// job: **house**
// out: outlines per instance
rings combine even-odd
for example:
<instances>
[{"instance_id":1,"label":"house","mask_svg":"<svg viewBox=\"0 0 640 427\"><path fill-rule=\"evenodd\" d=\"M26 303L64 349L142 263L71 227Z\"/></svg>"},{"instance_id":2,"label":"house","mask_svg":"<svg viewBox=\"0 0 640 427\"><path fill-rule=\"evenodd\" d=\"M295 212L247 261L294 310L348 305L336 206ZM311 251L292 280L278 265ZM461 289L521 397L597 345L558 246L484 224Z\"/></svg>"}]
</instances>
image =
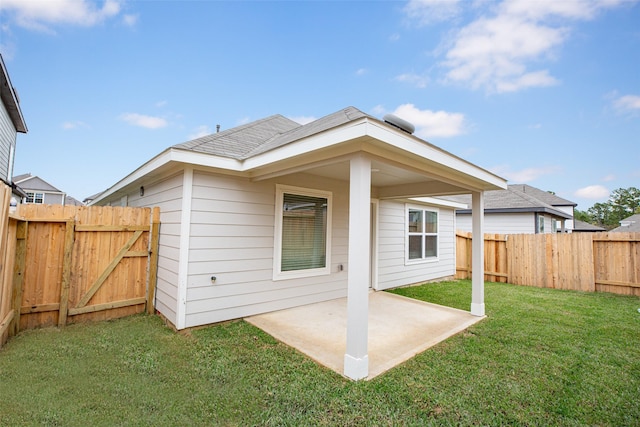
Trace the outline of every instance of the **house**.
<instances>
[{"instance_id":1,"label":"house","mask_svg":"<svg viewBox=\"0 0 640 427\"><path fill-rule=\"evenodd\" d=\"M347 348L345 356L345 376L356 379L367 377L368 291L382 290L455 275L455 208L463 206L433 196L473 193L473 218L475 235L483 235L483 192L506 188L506 181L413 135L410 125L395 116L385 116L385 122L352 107L348 107L303 126L279 114L167 148L92 200L92 204L123 206L160 206L161 221L155 308L178 330L318 302L347 297ZM484 316L483 239L473 239L474 249L471 314Z\"/></svg>"},{"instance_id":2,"label":"house","mask_svg":"<svg viewBox=\"0 0 640 427\"><path fill-rule=\"evenodd\" d=\"M518 184L509 186L505 189L489 191L485 192L485 232L501 234L530 234L564 232L571 232L573 228L573 210L577 204L550 193L528 185ZM456 211L457 229L465 231L471 231L471 209L461 209ZM470 204L469 196L446 197L456 202Z\"/></svg>"},{"instance_id":3,"label":"house","mask_svg":"<svg viewBox=\"0 0 640 427\"><path fill-rule=\"evenodd\" d=\"M19 100L16 90L12 86L2 55L0 55L0 95L2 106L0 110L0 180L12 188L14 196L17 200L25 195L18 189L17 189L12 181L13 168L15 155L17 136L18 133L27 133L27 127L20 107Z\"/></svg>"},{"instance_id":4,"label":"house","mask_svg":"<svg viewBox=\"0 0 640 427\"><path fill-rule=\"evenodd\" d=\"M68 204L75 205L81 205L82 203L71 197L66 195L66 193L60 190L39 177L29 173L13 177L13 181L25 194L20 203L29 204L41 204L64 205Z\"/></svg>"},{"instance_id":5,"label":"house","mask_svg":"<svg viewBox=\"0 0 640 427\"><path fill-rule=\"evenodd\" d=\"M575 219L573 221L573 228L572 232L603 232L607 230L603 227Z\"/></svg>"},{"instance_id":6,"label":"house","mask_svg":"<svg viewBox=\"0 0 640 427\"><path fill-rule=\"evenodd\" d=\"M611 232L640 232L640 212L624 219L620 221L620 226L609 231Z\"/></svg>"}]
</instances>

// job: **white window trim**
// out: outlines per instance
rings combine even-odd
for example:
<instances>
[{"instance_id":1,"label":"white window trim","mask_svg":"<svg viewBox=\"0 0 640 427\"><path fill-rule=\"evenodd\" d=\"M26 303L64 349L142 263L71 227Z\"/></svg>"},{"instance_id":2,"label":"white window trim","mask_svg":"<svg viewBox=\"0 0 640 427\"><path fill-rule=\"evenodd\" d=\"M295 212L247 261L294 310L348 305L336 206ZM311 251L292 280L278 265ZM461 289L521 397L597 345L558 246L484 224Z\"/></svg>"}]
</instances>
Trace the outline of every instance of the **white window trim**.
<instances>
[{"instance_id":1,"label":"white window trim","mask_svg":"<svg viewBox=\"0 0 640 427\"><path fill-rule=\"evenodd\" d=\"M405 247L405 265L410 265L430 263L439 261L440 249L440 237L441 233L440 226L441 219L440 210L435 207L412 204L406 204L404 211L404 225ZM409 256L409 231L408 233L409 223L408 214L410 209L420 210L437 213L437 228L436 232L437 242L436 248L437 256L417 259L410 259Z\"/></svg>"},{"instance_id":2,"label":"white window trim","mask_svg":"<svg viewBox=\"0 0 640 427\"><path fill-rule=\"evenodd\" d=\"M45 194L44 192L30 191L26 191L27 196L24 199L24 203L27 204L44 204L45 200ZM33 201L28 201L29 197L29 193L33 195ZM40 194L42 202L36 202L36 199L40 198L38 197Z\"/></svg>"},{"instance_id":3,"label":"white window trim","mask_svg":"<svg viewBox=\"0 0 640 427\"><path fill-rule=\"evenodd\" d=\"M273 281L327 275L331 273L331 252L332 242L331 238L332 230L332 192L278 184L276 186L275 209L274 248ZM315 197L327 198L327 211L326 260L325 267L321 268L300 270L285 271L281 271L282 245L283 209L284 193Z\"/></svg>"}]
</instances>

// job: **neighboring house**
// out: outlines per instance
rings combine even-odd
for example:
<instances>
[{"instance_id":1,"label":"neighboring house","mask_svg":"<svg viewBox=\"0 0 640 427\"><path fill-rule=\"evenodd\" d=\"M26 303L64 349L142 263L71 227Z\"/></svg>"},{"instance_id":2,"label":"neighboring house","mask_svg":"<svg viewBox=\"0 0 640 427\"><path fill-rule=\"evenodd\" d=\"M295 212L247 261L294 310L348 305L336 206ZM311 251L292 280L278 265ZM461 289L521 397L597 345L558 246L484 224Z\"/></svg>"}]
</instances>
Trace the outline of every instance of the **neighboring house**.
<instances>
[{"instance_id":1,"label":"neighboring house","mask_svg":"<svg viewBox=\"0 0 640 427\"><path fill-rule=\"evenodd\" d=\"M575 219L574 218L573 232L602 232L606 231L606 229L602 227L582 221Z\"/></svg>"},{"instance_id":2,"label":"neighboring house","mask_svg":"<svg viewBox=\"0 0 640 427\"><path fill-rule=\"evenodd\" d=\"M631 216L624 219L620 221L620 226L609 231L612 232L640 232L640 214L635 214Z\"/></svg>"},{"instance_id":3,"label":"neighboring house","mask_svg":"<svg viewBox=\"0 0 640 427\"><path fill-rule=\"evenodd\" d=\"M571 232L573 228L573 210L577 204L550 193L528 185L519 184L515 185L509 185L506 189L485 192L485 221L484 228L486 233L509 234L529 234L567 232ZM471 231L471 209L461 209L456 211L457 229L465 231ZM470 196L447 197L445 198L461 203L470 204Z\"/></svg>"},{"instance_id":4,"label":"neighboring house","mask_svg":"<svg viewBox=\"0 0 640 427\"><path fill-rule=\"evenodd\" d=\"M472 192L478 235L482 235L482 203L484 191L506 188L506 181L395 126L350 107L302 126L280 114L170 147L93 199L92 204L123 206L160 206L161 222L156 299L155 307L176 329L181 329L348 296L347 353L345 357L345 376L363 379L367 370L368 290L381 290L455 275L455 208L463 205L431 197ZM472 293L471 314L484 315L484 295L482 238L475 241Z\"/></svg>"},{"instance_id":5,"label":"neighboring house","mask_svg":"<svg viewBox=\"0 0 640 427\"><path fill-rule=\"evenodd\" d=\"M13 188L14 197L18 199L24 196L15 186L12 181L13 168L16 148L17 133L27 133L26 123L22 114L16 90L12 86L2 55L0 55L0 95L2 107L0 109L0 180Z\"/></svg>"},{"instance_id":6,"label":"neighboring house","mask_svg":"<svg viewBox=\"0 0 640 427\"><path fill-rule=\"evenodd\" d=\"M37 176L34 176L29 173L13 177L13 181L25 194L21 201L23 204L41 204L64 205L67 201L67 196L65 192L63 192Z\"/></svg>"}]
</instances>

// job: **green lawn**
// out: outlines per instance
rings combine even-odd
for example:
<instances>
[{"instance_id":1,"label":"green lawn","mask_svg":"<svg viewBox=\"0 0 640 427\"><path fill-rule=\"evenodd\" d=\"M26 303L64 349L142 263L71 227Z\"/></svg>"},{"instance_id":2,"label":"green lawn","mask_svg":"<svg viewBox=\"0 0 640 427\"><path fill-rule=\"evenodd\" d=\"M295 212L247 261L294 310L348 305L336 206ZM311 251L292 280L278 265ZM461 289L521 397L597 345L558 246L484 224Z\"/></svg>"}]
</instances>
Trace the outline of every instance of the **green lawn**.
<instances>
[{"instance_id":1,"label":"green lawn","mask_svg":"<svg viewBox=\"0 0 640 427\"><path fill-rule=\"evenodd\" d=\"M110 322L69 326L62 330L53 328L24 332L0 349L0 425L116 426L121 425L279 425L547 425L578 426L589 425L640 426L640 298L560 291L486 283L487 319L371 381L352 382L313 362L243 321L229 322L193 331L190 335L176 334L164 326L158 317L141 315ZM401 289L395 293L468 310L470 302L470 281L459 281Z\"/></svg>"}]
</instances>

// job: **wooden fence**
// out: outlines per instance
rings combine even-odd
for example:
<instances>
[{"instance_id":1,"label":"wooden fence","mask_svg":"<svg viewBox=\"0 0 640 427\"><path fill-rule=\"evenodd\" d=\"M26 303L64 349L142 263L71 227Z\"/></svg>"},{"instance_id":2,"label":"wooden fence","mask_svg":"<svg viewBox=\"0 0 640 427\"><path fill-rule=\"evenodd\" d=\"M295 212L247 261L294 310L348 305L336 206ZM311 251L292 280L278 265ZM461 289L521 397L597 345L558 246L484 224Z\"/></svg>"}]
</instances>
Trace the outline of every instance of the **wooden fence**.
<instances>
[{"instance_id":1,"label":"wooden fence","mask_svg":"<svg viewBox=\"0 0 640 427\"><path fill-rule=\"evenodd\" d=\"M12 291L13 269L15 250L15 226L12 227L9 220L9 206L12 192L9 187L0 182L0 346L2 346L8 337L9 333L8 329L12 322L15 314Z\"/></svg>"},{"instance_id":2,"label":"wooden fence","mask_svg":"<svg viewBox=\"0 0 640 427\"><path fill-rule=\"evenodd\" d=\"M9 216L6 242L7 252L13 252L13 257L5 266L11 265L12 275L4 274L2 308L11 302L3 324L3 341L20 330L92 320L106 320L146 311L152 312L157 270L157 252L159 232L159 209L140 208L45 205L19 205L15 215Z\"/></svg>"},{"instance_id":3,"label":"wooden fence","mask_svg":"<svg viewBox=\"0 0 640 427\"><path fill-rule=\"evenodd\" d=\"M505 235L485 234L485 279L489 281L507 282L512 284L593 292L597 291L640 296L640 233L573 233L569 234L527 234ZM456 278L471 278L471 233L457 232L457 247Z\"/></svg>"}]
</instances>

